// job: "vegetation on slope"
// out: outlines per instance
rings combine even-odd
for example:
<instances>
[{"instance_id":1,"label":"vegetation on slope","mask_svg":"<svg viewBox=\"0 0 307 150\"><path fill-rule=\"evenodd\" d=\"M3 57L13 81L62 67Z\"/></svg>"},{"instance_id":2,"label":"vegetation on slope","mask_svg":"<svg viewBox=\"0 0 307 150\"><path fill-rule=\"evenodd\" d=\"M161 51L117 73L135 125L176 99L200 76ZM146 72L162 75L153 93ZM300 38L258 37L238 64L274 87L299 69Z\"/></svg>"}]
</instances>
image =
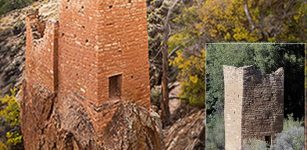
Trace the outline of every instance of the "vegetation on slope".
<instances>
[{"instance_id":1,"label":"vegetation on slope","mask_svg":"<svg viewBox=\"0 0 307 150\"><path fill-rule=\"evenodd\" d=\"M0 0L0 16L12 10L19 9L27 6L35 1L36 0Z\"/></svg>"}]
</instances>

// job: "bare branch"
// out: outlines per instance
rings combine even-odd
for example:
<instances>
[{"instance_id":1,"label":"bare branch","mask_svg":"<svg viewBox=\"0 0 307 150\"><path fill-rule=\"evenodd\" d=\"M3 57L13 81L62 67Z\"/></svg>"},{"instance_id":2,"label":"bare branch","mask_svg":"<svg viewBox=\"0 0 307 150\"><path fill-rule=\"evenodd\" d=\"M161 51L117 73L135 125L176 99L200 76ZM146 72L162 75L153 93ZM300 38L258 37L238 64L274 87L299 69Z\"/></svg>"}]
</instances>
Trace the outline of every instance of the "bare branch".
<instances>
[{"instance_id":1,"label":"bare branch","mask_svg":"<svg viewBox=\"0 0 307 150\"><path fill-rule=\"evenodd\" d=\"M255 25L250 14L248 6L248 2L249 1L245 0L244 7L244 11L246 16L248 20L250 25L251 25L251 30L252 32L255 28Z\"/></svg>"}]
</instances>

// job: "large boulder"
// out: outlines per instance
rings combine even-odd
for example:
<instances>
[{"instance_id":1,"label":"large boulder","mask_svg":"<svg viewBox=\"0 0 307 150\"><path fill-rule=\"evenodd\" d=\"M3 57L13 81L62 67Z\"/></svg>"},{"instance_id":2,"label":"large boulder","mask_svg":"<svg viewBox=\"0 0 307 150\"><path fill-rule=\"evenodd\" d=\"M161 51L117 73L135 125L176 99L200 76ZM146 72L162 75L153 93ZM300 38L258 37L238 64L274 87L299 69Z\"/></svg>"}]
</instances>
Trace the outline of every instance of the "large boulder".
<instances>
[{"instance_id":1,"label":"large boulder","mask_svg":"<svg viewBox=\"0 0 307 150\"><path fill-rule=\"evenodd\" d=\"M24 83L23 97L21 103L21 107L22 131L24 139L24 143L25 149L33 150L38 149L100 149L112 149L116 150L123 149L139 149L158 150L163 149L163 147L160 120L154 113L150 113L144 108L132 103L120 102L117 107L111 121L107 123L106 128L102 131L95 131L93 125L93 120L90 119L89 115L83 105L79 103L77 97L71 96L67 96L65 99L59 100L56 95L41 87L36 87L31 90L25 90L26 84Z\"/></svg>"}]
</instances>

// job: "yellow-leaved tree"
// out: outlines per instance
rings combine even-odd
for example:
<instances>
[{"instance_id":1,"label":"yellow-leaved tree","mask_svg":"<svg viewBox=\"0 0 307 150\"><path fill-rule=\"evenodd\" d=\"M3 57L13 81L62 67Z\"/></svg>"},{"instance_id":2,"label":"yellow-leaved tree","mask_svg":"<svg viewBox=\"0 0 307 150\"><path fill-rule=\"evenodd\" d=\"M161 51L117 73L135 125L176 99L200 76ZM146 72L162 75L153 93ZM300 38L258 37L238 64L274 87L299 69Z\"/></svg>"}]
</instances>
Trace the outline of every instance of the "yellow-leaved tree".
<instances>
[{"instance_id":1,"label":"yellow-leaved tree","mask_svg":"<svg viewBox=\"0 0 307 150\"><path fill-rule=\"evenodd\" d=\"M20 148L22 144L22 136L20 132L20 106L16 98L16 89L12 89L10 94L0 98L0 103L1 107L0 109L0 113L1 125L2 123L4 128L0 129L2 133L5 133L5 137L1 137L0 145L0 149L20 149Z\"/></svg>"},{"instance_id":2,"label":"yellow-leaved tree","mask_svg":"<svg viewBox=\"0 0 307 150\"><path fill-rule=\"evenodd\" d=\"M205 50L201 50L200 52L191 54L192 53L188 53L183 50L177 52L177 56L172 62L171 60L171 64L179 69L179 72L177 77L180 83L181 89L180 97L181 99L186 101L190 104L195 106L204 107L205 105L205 55Z\"/></svg>"}]
</instances>

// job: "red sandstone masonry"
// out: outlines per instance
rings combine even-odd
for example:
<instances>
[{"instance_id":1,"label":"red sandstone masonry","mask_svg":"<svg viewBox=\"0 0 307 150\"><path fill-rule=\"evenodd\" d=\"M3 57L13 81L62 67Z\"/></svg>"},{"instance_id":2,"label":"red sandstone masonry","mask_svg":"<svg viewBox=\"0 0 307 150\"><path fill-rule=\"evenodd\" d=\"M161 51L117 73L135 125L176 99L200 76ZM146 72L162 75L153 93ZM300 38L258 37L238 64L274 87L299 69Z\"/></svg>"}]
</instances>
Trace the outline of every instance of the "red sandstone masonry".
<instances>
[{"instance_id":1,"label":"red sandstone masonry","mask_svg":"<svg viewBox=\"0 0 307 150\"><path fill-rule=\"evenodd\" d=\"M44 87L53 92L57 89L57 59L58 44L57 39L58 23L55 21L42 22L38 20L36 14L31 14L27 19L27 40L26 63L26 78L31 85L39 85Z\"/></svg>"},{"instance_id":2,"label":"red sandstone masonry","mask_svg":"<svg viewBox=\"0 0 307 150\"><path fill-rule=\"evenodd\" d=\"M150 103L149 71L148 56L147 25L146 18L146 5L145 0L132 0L131 2L127 0L90 0L86 1L74 0L61 0L59 23L55 23L47 22L44 31L43 37L37 40L33 39L33 33L30 26L35 23L40 25L38 28L44 27L44 24L38 20L36 15L29 16L27 20L26 79L30 86L38 84L52 91L58 91L58 100L61 105L68 95L75 95L81 103L85 106L86 110L94 124L95 129L101 132L113 115L113 108L109 110L108 104L114 102L109 97L109 78L116 75L121 75L121 100L125 100L132 101L149 109ZM101 110L101 107L106 109Z\"/></svg>"}]
</instances>

